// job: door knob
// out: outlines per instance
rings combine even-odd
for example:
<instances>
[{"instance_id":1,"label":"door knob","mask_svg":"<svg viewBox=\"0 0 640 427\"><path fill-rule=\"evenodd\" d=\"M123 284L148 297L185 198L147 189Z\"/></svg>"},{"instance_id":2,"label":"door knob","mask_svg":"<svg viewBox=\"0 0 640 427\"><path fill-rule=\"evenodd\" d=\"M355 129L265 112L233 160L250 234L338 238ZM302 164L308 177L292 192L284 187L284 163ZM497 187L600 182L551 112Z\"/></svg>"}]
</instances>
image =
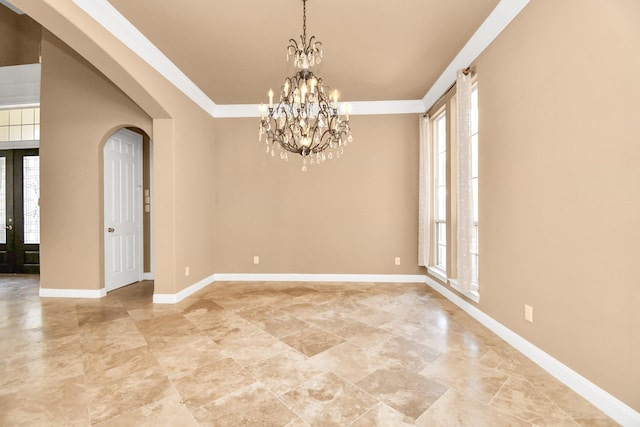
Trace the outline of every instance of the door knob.
<instances>
[{"instance_id":1,"label":"door knob","mask_svg":"<svg viewBox=\"0 0 640 427\"><path fill-rule=\"evenodd\" d=\"M113 233L115 231L114 228L110 227L106 230L110 233Z\"/></svg>"},{"instance_id":2,"label":"door knob","mask_svg":"<svg viewBox=\"0 0 640 427\"><path fill-rule=\"evenodd\" d=\"M13 230L13 225L11 224L7 225L6 224L5 228L10 231Z\"/></svg>"}]
</instances>

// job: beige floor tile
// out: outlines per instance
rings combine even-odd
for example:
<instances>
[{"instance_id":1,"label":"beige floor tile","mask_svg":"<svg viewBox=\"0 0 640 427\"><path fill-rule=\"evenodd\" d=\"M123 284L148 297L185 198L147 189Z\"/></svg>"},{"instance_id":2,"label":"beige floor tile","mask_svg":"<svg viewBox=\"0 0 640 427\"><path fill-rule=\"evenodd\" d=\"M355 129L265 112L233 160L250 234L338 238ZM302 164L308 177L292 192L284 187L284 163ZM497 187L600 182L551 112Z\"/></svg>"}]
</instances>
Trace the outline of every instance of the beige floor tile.
<instances>
[{"instance_id":1,"label":"beige floor tile","mask_svg":"<svg viewBox=\"0 0 640 427\"><path fill-rule=\"evenodd\" d=\"M334 334L345 326L345 323L350 321L349 316L345 313L341 313L331 310L326 310L315 315L303 318L303 320L314 327Z\"/></svg>"},{"instance_id":2,"label":"beige floor tile","mask_svg":"<svg viewBox=\"0 0 640 427\"><path fill-rule=\"evenodd\" d=\"M143 405L139 408L94 425L94 427L155 427L167 426L196 427L199 425L184 403L181 403L179 395L175 393L164 399Z\"/></svg>"},{"instance_id":3,"label":"beige floor tile","mask_svg":"<svg viewBox=\"0 0 640 427\"><path fill-rule=\"evenodd\" d=\"M0 396L0 424L7 426L49 426L62 425L89 426L89 415L87 411L87 395L84 383L84 377L80 376L44 383L34 382L18 391Z\"/></svg>"},{"instance_id":4,"label":"beige floor tile","mask_svg":"<svg viewBox=\"0 0 640 427\"><path fill-rule=\"evenodd\" d=\"M311 327L289 336L282 339L283 342L307 356L310 357L327 350L330 348L343 342L344 340L335 335L316 328Z\"/></svg>"},{"instance_id":5,"label":"beige floor tile","mask_svg":"<svg viewBox=\"0 0 640 427\"><path fill-rule=\"evenodd\" d=\"M211 300L191 298L190 301L191 303L185 308L181 310L182 314L187 318L197 319L208 315L211 313L220 312L224 310L224 308L218 304Z\"/></svg>"},{"instance_id":6,"label":"beige floor tile","mask_svg":"<svg viewBox=\"0 0 640 427\"><path fill-rule=\"evenodd\" d=\"M374 357L382 358L387 360L387 366L393 366L418 372L423 369L430 363L436 359L440 354L428 347L402 337L394 337L367 350L368 354Z\"/></svg>"},{"instance_id":7,"label":"beige floor tile","mask_svg":"<svg viewBox=\"0 0 640 427\"><path fill-rule=\"evenodd\" d=\"M202 339L194 341L184 345L168 346L152 349L153 354L169 378L173 378L182 376L195 369L214 362L224 359L228 357L220 347L213 342L214 341L207 337Z\"/></svg>"},{"instance_id":8,"label":"beige floor tile","mask_svg":"<svg viewBox=\"0 0 640 427\"><path fill-rule=\"evenodd\" d=\"M113 320L123 318L128 316L128 311L122 306L110 305L88 306L90 305L80 306L77 309L78 323L80 327L87 326L85 325L99 324Z\"/></svg>"},{"instance_id":9,"label":"beige floor tile","mask_svg":"<svg viewBox=\"0 0 640 427\"><path fill-rule=\"evenodd\" d=\"M437 400L448 388L415 372L400 368L379 369L355 384L374 397L414 420L416 419Z\"/></svg>"},{"instance_id":10,"label":"beige floor tile","mask_svg":"<svg viewBox=\"0 0 640 427\"><path fill-rule=\"evenodd\" d=\"M427 378L438 382L450 388L454 389L459 393L465 395L470 396L475 400L488 404L497 393L510 376L506 374L479 364L476 360L459 357L447 354L443 354L425 368L420 373Z\"/></svg>"},{"instance_id":11,"label":"beige floor tile","mask_svg":"<svg viewBox=\"0 0 640 427\"><path fill-rule=\"evenodd\" d=\"M298 418L298 417L260 383L255 383L247 387L235 391L213 402L194 410L194 416L201 426L283 426Z\"/></svg>"},{"instance_id":12,"label":"beige floor tile","mask_svg":"<svg viewBox=\"0 0 640 427\"><path fill-rule=\"evenodd\" d=\"M331 373L319 375L304 383L295 389L281 396L281 400L294 412L312 426L345 426L354 421L379 402L375 399L350 383Z\"/></svg>"},{"instance_id":13,"label":"beige floor tile","mask_svg":"<svg viewBox=\"0 0 640 427\"><path fill-rule=\"evenodd\" d=\"M400 412L383 403L379 403L352 424L350 427L411 427L415 426L414 420Z\"/></svg>"},{"instance_id":14,"label":"beige floor tile","mask_svg":"<svg viewBox=\"0 0 640 427\"><path fill-rule=\"evenodd\" d=\"M289 349L274 356L251 365L247 366L248 370L275 395L281 395L295 388L301 384L318 375L326 371L321 366L293 349Z\"/></svg>"},{"instance_id":15,"label":"beige floor tile","mask_svg":"<svg viewBox=\"0 0 640 427\"><path fill-rule=\"evenodd\" d=\"M138 348L129 349L114 353L94 354L86 354L83 359L84 371L87 381L90 383L98 384L126 377L136 372L146 370L150 368L158 367L158 362L147 346L136 347Z\"/></svg>"},{"instance_id":16,"label":"beige floor tile","mask_svg":"<svg viewBox=\"0 0 640 427\"><path fill-rule=\"evenodd\" d=\"M515 427L530 427L531 424L507 414L501 412L487 405L460 394L451 388L442 396L416 420L416 425L422 427L432 426L453 427L465 426L484 427L506 426Z\"/></svg>"},{"instance_id":17,"label":"beige floor tile","mask_svg":"<svg viewBox=\"0 0 640 427\"><path fill-rule=\"evenodd\" d=\"M126 376L109 381L95 384L87 383L88 407L92 423L98 423L127 413L149 404L169 398L177 398L177 392L173 386L159 366L150 368L132 373Z\"/></svg>"},{"instance_id":18,"label":"beige floor tile","mask_svg":"<svg viewBox=\"0 0 640 427\"><path fill-rule=\"evenodd\" d=\"M378 369L389 365L389 360L386 358L370 354L364 349L356 345L349 342L344 342L312 357L310 360L314 365L327 371L330 371L347 380L354 383L370 374Z\"/></svg>"},{"instance_id":19,"label":"beige floor tile","mask_svg":"<svg viewBox=\"0 0 640 427\"><path fill-rule=\"evenodd\" d=\"M0 386L0 394L9 393L25 387L31 387L33 384L46 382L51 383L84 375L82 360L80 352L75 354L55 354L47 356L37 357L33 354L20 356L6 360L4 381Z\"/></svg>"},{"instance_id":20,"label":"beige floor tile","mask_svg":"<svg viewBox=\"0 0 640 427\"><path fill-rule=\"evenodd\" d=\"M356 319L370 326L375 327L379 327L387 323L396 318L396 316L386 312L369 307L364 306L363 308L356 310L351 312L351 318Z\"/></svg>"},{"instance_id":21,"label":"beige floor tile","mask_svg":"<svg viewBox=\"0 0 640 427\"><path fill-rule=\"evenodd\" d=\"M506 382L490 403L490 406L502 412L510 414L522 420L539 425L548 425L575 424L568 415L550 400L537 390L527 381L518 377L512 376Z\"/></svg>"},{"instance_id":22,"label":"beige floor tile","mask_svg":"<svg viewBox=\"0 0 640 427\"><path fill-rule=\"evenodd\" d=\"M0 276L0 425L58 426L161 426L222 425L349 426L504 425L605 426L617 424L443 297L421 284L374 283L216 282L174 305L153 304L153 282L146 281L121 288L100 299L70 299L40 298L37 276Z\"/></svg>"},{"instance_id":23,"label":"beige floor tile","mask_svg":"<svg viewBox=\"0 0 640 427\"><path fill-rule=\"evenodd\" d=\"M231 342L236 339L242 337L257 334L263 332L260 328L230 311L226 311L222 313L209 316L205 319L201 319L197 321L196 325L217 343L221 344L225 342Z\"/></svg>"},{"instance_id":24,"label":"beige floor tile","mask_svg":"<svg viewBox=\"0 0 640 427\"><path fill-rule=\"evenodd\" d=\"M259 333L238 337L232 340L226 340L218 344L225 353L244 366L247 366L289 350L291 349L283 342L265 332L261 331Z\"/></svg>"},{"instance_id":25,"label":"beige floor tile","mask_svg":"<svg viewBox=\"0 0 640 427\"><path fill-rule=\"evenodd\" d=\"M594 425L615 425L606 415L579 395L573 391L556 379L545 373L541 373L538 375L529 375L528 380L536 389L550 399L561 409L569 415L580 424Z\"/></svg>"},{"instance_id":26,"label":"beige floor tile","mask_svg":"<svg viewBox=\"0 0 640 427\"><path fill-rule=\"evenodd\" d=\"M255 378L244 368L232 359L226 358L197 368L179 377L173 378L173 383L182 397L188 408L192 410L233 392L238 389L249 385L255 382Z\"/></svg>"},{"instance_id":27,"label":"beige floor tile","mask_svg":"<svg viewBox=\"0 0 640 427\"><path fill-rule=\"evenodd\" d=\"M318 315L331 309L323 305L296 302L290 301L289 304L286 304L281 307L280 306L280 310L288 313L299 319L304 320Z\"/></svg>"}]
</instances>

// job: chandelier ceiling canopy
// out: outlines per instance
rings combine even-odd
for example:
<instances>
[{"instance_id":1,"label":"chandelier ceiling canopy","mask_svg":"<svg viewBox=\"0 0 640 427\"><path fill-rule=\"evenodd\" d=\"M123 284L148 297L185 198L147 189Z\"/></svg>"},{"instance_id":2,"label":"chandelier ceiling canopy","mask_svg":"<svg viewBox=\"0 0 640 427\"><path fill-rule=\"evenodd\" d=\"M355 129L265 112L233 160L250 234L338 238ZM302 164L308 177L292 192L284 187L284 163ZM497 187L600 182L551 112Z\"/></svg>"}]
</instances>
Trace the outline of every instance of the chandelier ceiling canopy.
<instances>
[{"instance_id":1,"label":"chandelier ceiling canopy","mask_svg":"<svg viewBox=\"0 0 640 427\"><path fill-rule=\"evenodd\" d=\"M293 60L293 64L298 71L292 76L285 79L275 103L273 90L269 89L269 106L260 105L261 118L259 128L259 141L265 136L267 153L274 157L277 152L281 159L287 161L290 153L299 154L303 160L302 170L306 171L308 165L319 164L343 154L344 147L353 140L349 123L350 106L346 104L338 105L338 90L331 90L320 77L314 74L310 69L321 63L323 56L322 45L313 35L307 40L306 27L306 0L303 0L303 31L299 41L290 39L287 49L287 60ZM342 107L343 118L340 113L339 107Z\"/></svg>"}]
</instances>

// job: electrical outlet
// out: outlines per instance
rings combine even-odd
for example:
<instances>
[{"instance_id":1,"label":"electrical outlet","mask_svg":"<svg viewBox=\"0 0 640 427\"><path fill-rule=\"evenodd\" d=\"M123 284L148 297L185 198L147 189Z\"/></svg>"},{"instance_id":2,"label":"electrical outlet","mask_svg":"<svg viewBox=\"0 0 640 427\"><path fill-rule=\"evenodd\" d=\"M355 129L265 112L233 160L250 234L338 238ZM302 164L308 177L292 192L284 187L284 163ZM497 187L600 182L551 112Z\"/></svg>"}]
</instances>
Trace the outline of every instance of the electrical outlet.
<instances>
[{"instance_id":1,"label":"electrical outlet","mask_svg":"<svg viewBox=\"0 0 640 427\"><path fill-rule=\"evenodd\" d=\"M401 265L401 258L399 257L395 257L395 265L397 266Z\"/></svg>"},{"instance_id":2,"label":"electrical outlet","mask_svg":"<svg viewBox=\"0 0 640 427\"><path fill-rule=\"evenodd\" d=\"M190 274L190 268L191 267L187 266L185 268L185 277L188 277Z\"/></svg>"},{"instance_id":3,"label":"electrical outlet","mask_svg":"<svg viewBox=\"0 0 640 427\"><path fill-rule=\"evenodd\" d=\"M253 259L253 263L256 264L256 265L260 263L260 257L258 256L254 256Z\"/></svg>"},{"instance_id":4,"label":"electrical outlet","mask_svg":"<svg viewBox=\"0 0 640 427\"><path fill-rule=\"evenodd\" d=\"M532 306L525 304L525 320L529 321L529 322L533 323L533 310Z\"/></svg>"}]
</instances>

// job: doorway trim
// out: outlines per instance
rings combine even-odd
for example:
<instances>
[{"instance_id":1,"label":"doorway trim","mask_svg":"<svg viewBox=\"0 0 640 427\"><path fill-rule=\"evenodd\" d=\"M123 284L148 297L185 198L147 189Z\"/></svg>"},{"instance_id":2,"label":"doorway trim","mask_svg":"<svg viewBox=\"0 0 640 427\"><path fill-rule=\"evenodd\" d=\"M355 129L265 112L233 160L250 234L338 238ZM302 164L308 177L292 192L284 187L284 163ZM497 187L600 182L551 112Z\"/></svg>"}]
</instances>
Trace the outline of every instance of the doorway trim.
<instances>
[{"instance_id":1,"label":"doorway trim","mask_svg":"<svg viewBox=\"0 0 640 427\"><path fill-rule=\"evenodd\" d=\"M149 272L143 272L143 280L154 280L155 276L154 237L155 233L154 232L154 147L153 140L149 139L149 204L149 241L149 258L150 262L149 267ZM147 204L145 199L145 205ZM143 237L144 239L144 232Z\"/></svg>"},{"instance_id":2,"label":"doorway trim","mask_svg":"<svg viewBox=\"0 0 640 427\"><path fill-rule=\"evenodd\" d=\"M144 266L144 238L143 215L143 134L124 128L120 128L108 136L103 147L103 172L104 176L103 185L103 252L104 290L108 292L133 283L143 280ZM110 221L106 212L112 207L108 200L110 190L108 176L109 169L107 151L112 140L119 135L129 140L126 142L133 143L133 170L131 177L130 187L125 190L130 196L131 210L126 209L127 200L121 201L121 208L126 210L115 215L120 218L130 215L133 219L129 220L125 219L116 224L116 218ZM110 272L110 265L120 265L120 270ZM122 183L123 170L119 169L119 178L113 181ZM114 155L124 155L123 160L132 159L123 151ZM127 234L117 234L123 228L128 229ZM118 190L115 184L111 194L116 194ZM127 271L126 266L128 261L132 261L131 266ZM112 245L120 245L120 250L116 251ZM114 262L118 254L120 258L119 262ZM129 254L128 258L125 254Z\"/></svg>"}]
</instances>

